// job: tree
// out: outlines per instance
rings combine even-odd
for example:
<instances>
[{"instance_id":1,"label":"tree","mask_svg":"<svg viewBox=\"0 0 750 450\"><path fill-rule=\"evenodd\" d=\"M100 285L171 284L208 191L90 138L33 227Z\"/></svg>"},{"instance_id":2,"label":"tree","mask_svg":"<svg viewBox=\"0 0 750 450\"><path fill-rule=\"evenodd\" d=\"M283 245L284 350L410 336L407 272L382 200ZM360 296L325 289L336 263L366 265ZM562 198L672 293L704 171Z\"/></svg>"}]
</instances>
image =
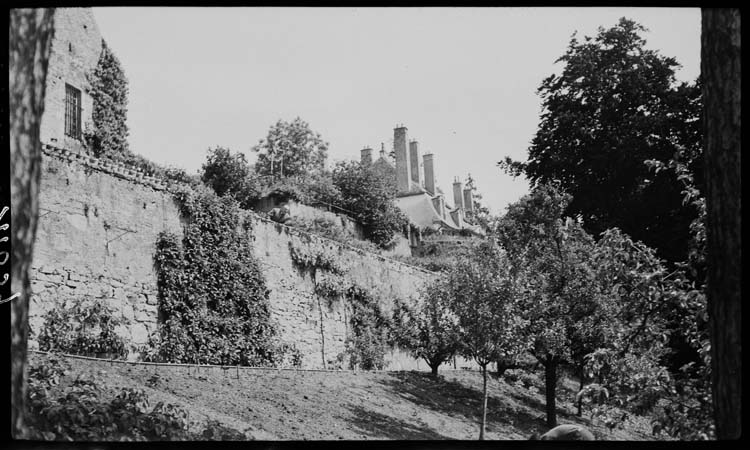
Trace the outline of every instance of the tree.
<instances>
[{"instance_id":1,"label":"tree","mask_svg":"<svg viewBox=\"0 0 750 450\"><path fill-rule=\"evenodd\" d=\"M308 123L297 117L292 122L288 122L280 120L270 128L265 139L260 141L252 150L259 153L255 166L256 172L261 175L266 175L284 177L307 174L324 169L327 157L328 143L323 140L320 134L312 131Z\"/></svg>"},{"instance_id":2,"label":"tree","mask_svg":"<svg viewBox=\"0 0 750 450\"><path fill-rule=\"evenodd\" d=\"M410 350L414 357L424 359L430 368L433 376L437 376L439 366L448 361L456 354L460 346L457 322L442 294L445 290L447 283L443 280L438 280L433 284L427 285L422 292L421 299L415 308L411 308L400 301L394 308L394 333L398 335L397 343L403 348Z\"/></svg>"},{"instance_id":3,"label":"tree","mask_svg":"<svg viewBox=\"0 0 750 450\"><path fill-rule=\"evenodd\" d=\"M574 34L565 54L557 60L565 65L560 75L552 75L543 81L538 91L544 105L539 128L531 143L527 162L514 162L508 158L499 164L514 175L525 175L534 187L550 181L559 182L562 189L573 197L564 214L574 217L581 214L586 231L596 236L608 228L618 227L634 238L659 251L659 255L672 262L685 260L690 224L696 213L681 204L681 186L672 172L653 173L643 163L649 159L667 161L679 149L700 149L701 129L700 86L676 82L674 72L678 65L676 60L644 48L646 41L639 35L647 29L623 17L617 25L607 30L600 28L597 35L579 40ZM699 165L703 162L697 157L694 164Z\"/></svg>"},{"instance_id":4,"label":"tree","mask_svg":"<svg viewBox=\"0 0 750 450\"><path fill-rule=\"evenodd\" d=\"M394 244L394 237L403 231L408 224L408 220L401 210L394 203L396 192L396 187L380 177L376 171L369 166L363 166L360 162L354 161L345 162L341 161L335 166L332 173L333 182L340 194L340 198L338 206L348 211L350 215L362 225L367 239L377 244L382 248L387 248Z\"/></svg>"},{"instance_id":5,"label":"tree","mask_svg":"<svg viewBox=\"0 0 750 450\"><path fill-rule=\"evenodd\" d=\"M707 233L708 253L708 301L713 369L713 396L717 438L722 439L739 439L741 435L742 402L741 325L741 150L741 55L740 11L736 9L703 9L702 14L702 35L701 70L704 81L703 87L705 123Z\"/></svg>"},{"instance_id":6,"label":"tree","mask_svg":"<svg viewBox=\"0 0 750 450\"><path fill-rule=\"evenodd\" d=\"M207 160L202 167L201 181L210 187L220 196L228 195L234 198L239 202L241 207L247 209L260 194L259 184L256 178L242 153L231 154L231 150L221 147L208 150Z\"/></svg>"},{"instance_id":7,"label":"tree","mask_svg":"<svg viewBox=\"0 0 750 450\"><path fill-rule=\"evenodd\" d=\"M436 296L442 297L442 301L449 305L457 320L461 352L468 357L473 358L482 369L483 383L483 405L479 439L484 440L487 409L487 367L489 363L499 360L514 361L527 349L527 340L524 331L528 324L521 313L519 306L521 278L519 274L513 272L509 261L502 250L490 242L484 242L475 248L467 258L462 258L446 276L443 285L433 291Z\"/></svg>"},{"instance_id":8,"label":"tree","mask_svg":"<svg viewBox=\"0 0 750 450\"><path fill-rule=\"evenodd\" d=\"M547 423L548 428L556 427L556 390L559 366L563 363L573 361L575 357L581 358L602 339L608 324L603 319L607 316L598 314L599 305L603 303L602 292L597 288L596 276L590 259L594 244L591 236L574 219L561 217L571 197L548 185L542 185L517 202L509 206L506 214L499 220L497 232L498 242L508 252L509 260L516 270L531 274L526 279L521 309L529 324L527 332L534 337L531 353L543 365L545 372Z\"/></svg>"},{"instance_id":9,"label":"tree","mask_svg":"<svg viewBox=\"0 0 750 450\"><path fill-rule=\"evenodd\" d=\"M92 117L93 125L92 129L86 131L86 140L96 157L104 157L119 161L123 160L130 153L127 139L128 135L127 119L128 87L128 81L118 59L102 39L102 50L96 67L88 77L90 85L89 92L93 99L93 106Z\"/></svg>"},{"instance_id":10,"label":"tree","mask_svg":"<svg viewBox=\"0 0 750 450\"><path fill-rule=\"evenodd\" d=\"M12 246L11 267L11 291L21 295L11 301L11 433L16 438L23 438L26 433L23 417L26 393L25 373L28 332L28 309L31 292L28 272L31 265L38 218L38 198L41 158L41 147L39 139L39 129L44 106L47 69L54 30L54 9L11 9L9 13L9 129L11 189L11 242Z\"/></svg>"}]
</instances>

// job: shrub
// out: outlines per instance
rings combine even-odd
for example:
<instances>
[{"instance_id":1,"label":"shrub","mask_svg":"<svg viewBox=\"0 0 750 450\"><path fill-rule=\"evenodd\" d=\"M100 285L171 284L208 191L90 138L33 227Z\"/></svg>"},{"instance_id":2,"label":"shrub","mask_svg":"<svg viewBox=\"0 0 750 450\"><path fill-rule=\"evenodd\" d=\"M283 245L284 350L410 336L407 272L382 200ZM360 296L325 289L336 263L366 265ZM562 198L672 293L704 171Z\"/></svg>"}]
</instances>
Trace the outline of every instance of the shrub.
<instances>
[{"instance_id":1,"label":"shrub","mask_svg":"<svg viewBox=\"0 0 750 450\"><path fill-rule=\"evenodd\" d=\"M363 227L367 238L382 248L389 248L393 246L396 235L403 232L408 224L408 219L395 204L396 187L389 182L370 166L364 166L357 162L339 162L333 170L333 183L340 191L341 197L339 206L350 211L351 217L358 221Z\"/></svg>"},{"instance_id":2,"label":"shrub","mask_svg":"<svg viewBox=\"0 0 750 450\"><path fill-rule=\"evenodd\" d=\"M115 328L126 321L117 318L117 312L104 303L85 296L58 303L44 315L44 322L38 338L40 349L44 351L55 351L93 357L112 357L124 359L129 353L124 339L115 333Z\"/></svg>"}]
</instances>

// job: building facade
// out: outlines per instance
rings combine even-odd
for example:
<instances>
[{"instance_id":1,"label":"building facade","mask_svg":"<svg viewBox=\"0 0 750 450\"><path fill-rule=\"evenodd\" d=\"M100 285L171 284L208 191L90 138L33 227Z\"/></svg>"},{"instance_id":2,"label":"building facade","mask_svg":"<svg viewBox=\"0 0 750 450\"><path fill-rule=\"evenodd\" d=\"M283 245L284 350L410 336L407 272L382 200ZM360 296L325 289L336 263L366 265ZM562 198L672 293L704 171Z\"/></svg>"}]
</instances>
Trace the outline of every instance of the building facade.
<instances>
[{"instance_id":1,"label":"building facade","mask_svg":"<svg viewBox=\"0 0 750 450\"><path fill-rule=\"evenodd\" d=\"M45 106L40 128L40 139L42 143L80 153L84 152L83 133L92 122L93 100L89 93L90 85L87 77L96 67L103 48L101 35L90 8L55 8L54 25L55 29L52 42L46 81Z\"/></svg>"}]
</instances>

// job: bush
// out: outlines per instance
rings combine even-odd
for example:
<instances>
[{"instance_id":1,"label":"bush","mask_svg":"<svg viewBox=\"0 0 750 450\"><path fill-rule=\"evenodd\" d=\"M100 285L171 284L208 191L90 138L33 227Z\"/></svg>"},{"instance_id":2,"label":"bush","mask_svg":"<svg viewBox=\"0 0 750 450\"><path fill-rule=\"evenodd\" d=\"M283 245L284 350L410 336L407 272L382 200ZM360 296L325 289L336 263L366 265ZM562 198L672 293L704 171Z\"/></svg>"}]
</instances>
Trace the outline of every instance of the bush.
<instances>
[{"instance_id":1,"label":"bush","mask_svg":"<svg viewBox=\"0 0 750 450\"><path fill-rule=\"evenodd\" d=\"M247 209L260 197L260 186L259 181L251 169L242 153L232 154L229 149L219 147L208 150L207 160L202 167L201 181L211 188L220 196L228 195L236 199L242 208Z\"/></svg>"},{"instance_id":2,"label":"bush","mask_svg":"<svg viewBox=\"0 0 750 450\"><path fill-rule=\"evenodd\" d=\"M115 327L126 322L116 317L117 312L102 302L87 296L67 300L61 303L55 303L54 307L44 315L44 321L38 340L41 351L55 351L93 357L106 357L124 359L129 353L124 339L115 333Z\"/></svg>"},{"instance_id":3,"label":"bush","mask_svg":"<svg viewBox=\"0 0 750 450\"><path fill-rule=\"evenodd\" d=\"M403 232L408 225L408 219L395 204L396 187L389 182L370 166L363 166L358 162L339 162L333 170L333 183L339 190L341 194L340 203L336 205L349 211L350 215L363 226L366 238L383 248L393 247L395 235Z\"/></svg>"}]
</instances>

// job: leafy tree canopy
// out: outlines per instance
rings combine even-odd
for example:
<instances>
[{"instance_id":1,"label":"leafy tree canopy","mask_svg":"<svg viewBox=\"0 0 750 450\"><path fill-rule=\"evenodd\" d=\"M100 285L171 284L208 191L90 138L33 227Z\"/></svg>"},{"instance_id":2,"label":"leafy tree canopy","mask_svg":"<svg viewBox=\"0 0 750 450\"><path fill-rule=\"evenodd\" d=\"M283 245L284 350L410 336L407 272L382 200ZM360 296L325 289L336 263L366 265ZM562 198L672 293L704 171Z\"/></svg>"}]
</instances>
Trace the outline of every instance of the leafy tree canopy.
<instances>
[{"instance_id":1,"label":"leafy tree canopy","mask_svg":"<svg viewBox=\"0 0 750 450\"><path fill-rule=\"evenodd\" d=\"M635 239L659 250L661 256L673 262L685 260L690 223L696 213L682 206L681 187L672 171L653 172L643 163L647 160L668 161L678 151L688 149L691 154L700 153L701 127L701 105L699 84L677 83L675 78L676 60L645 48L646 41L640 35L647 30L633 21L623 18L611 29L599 28L597 35L579 40L574 34L566 52L558 61L565 64L561 74L548 76L537 90L542 99L543 109L538 130L529 149L528 159L523 163L507 158L499 165L514 175L525 175L533 186L556 180L564 191L573 195L565 213L571 216L582 215L586 230L596 236L607 228L618 227ZM693 158L693 165L702 165L702 158Z\"/></svg>"},{"instance_id":2,"label":"leafy tree canopy","mask_svg":"<svg viewBox=\"0 0 750 450\"><path fill-rule=\"evenodd\" d=\"M261 140L252 150L259 153L255 166L256 172L261 175L286 177L290 176L307 174L324 169L327 158L328 143L323 140L320 134L312 131L308 123L297 117L292 122L288 122L280 120L270 128L265 139Z\"/></svg>"},{"instance_id":3,"label":"leafy tree canopy","mask_svg":"<svg viewBox=\"0 0 750 450\"><path fill-rule=\"evenodd\" d=\"M258 181L247 162L244 154L239 152L234 154L228 149L220 147L209 149L206 162L202 167L201 181L210 187L220 196L228 195L234 197L243 208L249 208L250 204L258 197L259 193Z\"/></svg>"},{"instance_id":4,"label":"leafy tree canopy","mask_svg":"<svg viewBox=\"0 0 750 450\"><path fill-rule=\"evenodd\" d=\"M351 216L363 226L367 238L385 249L393 244L393 238L408 225L408 220L401 210L394 203L396 192L396 187L383 178L370 166L364 166L356 161L341 161L335 166L332 173L333 183L340 193L339 206L349 211Z\"/></svg>"}]
</instances>

